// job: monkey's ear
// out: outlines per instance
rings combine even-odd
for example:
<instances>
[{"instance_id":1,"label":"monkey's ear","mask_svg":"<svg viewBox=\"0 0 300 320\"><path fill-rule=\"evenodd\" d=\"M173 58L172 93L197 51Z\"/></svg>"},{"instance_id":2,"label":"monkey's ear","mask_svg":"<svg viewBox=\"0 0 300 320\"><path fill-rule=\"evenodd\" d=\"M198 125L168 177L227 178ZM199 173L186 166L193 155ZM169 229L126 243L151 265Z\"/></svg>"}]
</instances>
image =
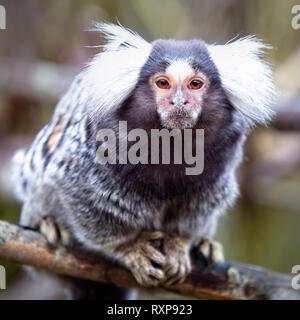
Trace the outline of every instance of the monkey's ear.
<instances>
[{"instance_id":1,"label":"monkey's ear","mask_svg":"<svg viewBox=\"0 0 300 320\"><path fill-rule=\"evenodd\" d=\"M103 117L112 111L117 109L120 105L130 94L134 89L137 83L140 71L148 58L152 45L137 34L121 26L107 23L96 24L96 31L102 32L107 40L107 42L103 47L103 51L96 55L88 65L85 71L84 77L85 83L85 93L84 98L85 104L88 103L87 107L93 118Z\"/></svg>"},{"instance_id":2,"label":"monkey's ear","mask_svg":"<svg viewBox=\"0 0 300 320\"><path fill-rule=\"evenodd\" d=\"M234 107L246 117L247 122L251 125L255 123L266 123L272 116L274 112L273 108L277 93L273 84L271 67L266 62L261 59L264 49L270 49L271 47L265 44L260 40L252 36L240 39L225 45L209 45L208 49L213 60L220 74L222 84L229 99Z\"/></svg>"}]
</instances>

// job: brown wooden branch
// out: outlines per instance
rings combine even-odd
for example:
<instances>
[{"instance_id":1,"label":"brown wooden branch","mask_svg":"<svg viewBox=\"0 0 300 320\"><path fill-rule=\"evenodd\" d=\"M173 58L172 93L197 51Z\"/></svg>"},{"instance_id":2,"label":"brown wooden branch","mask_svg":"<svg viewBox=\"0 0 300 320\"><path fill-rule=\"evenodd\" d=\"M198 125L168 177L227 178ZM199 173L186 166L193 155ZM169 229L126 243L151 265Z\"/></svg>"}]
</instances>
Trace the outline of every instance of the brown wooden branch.
<instances>
[{"instance_id":1,"label":"brown wooden branch","mask_svg":"<svg viewBox=\"0 0 300 320\"><path fill-rule=\"evenodd\" d=\"M0 221L0 259L23 265L29 265L44 269L54 273L92 280L102 282L108 282L113 283L119 286L130 287L140 287L133 278L130 272L119 266L98 258L96 261L81 254L72 252L63 247L51 248L40 233L17 226L4 221ZM210 299L300 299L300 292L291 288L291 276L286 275L269 271L259 267L228 262L211 266L204 266L202 259L194 259L193 267L190 275L183 284L171 286L167 288L161 288L155 289L192 297Z\"/></svg>"}]
</instances>

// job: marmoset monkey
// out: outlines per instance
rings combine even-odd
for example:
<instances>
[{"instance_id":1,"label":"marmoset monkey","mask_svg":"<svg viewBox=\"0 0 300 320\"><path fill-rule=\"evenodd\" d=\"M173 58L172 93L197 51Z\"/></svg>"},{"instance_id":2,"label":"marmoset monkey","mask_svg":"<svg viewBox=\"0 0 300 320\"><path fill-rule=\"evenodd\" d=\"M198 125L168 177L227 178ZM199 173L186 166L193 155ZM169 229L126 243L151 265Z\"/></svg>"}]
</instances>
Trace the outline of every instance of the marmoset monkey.
<instances>
[{"instance_id":1,"label":"marmoset monkey","mask_svg":"<svg viewBox=\"0 0 300 320\"><path fill-rule=\"evenodd\" d=\"M271 118L275 91L273 86L271 68L259 57L267 46L254 37L248 37L223 45L209 45L201 40L182 41L170 39L148 43L135 33L122 27L111 24L98 24L97 29L105 35L107 42L102 52L96 55L88 65L75 79L67 92L59 102L51 120L38 134L30 147L15 153L13 171L17 194L23 205L20 222L24 226L38 228L52 245L60 242L67 246L77 246L102 255L128 268L139 283L145 286L167 285L184 280L191 268L189 251L192 245L197 246L207 259L220 260L223 256L207 236L213 236L216 230L218 218L233 204L238 194L236 170L242 158L242 148L246 136L253 124L266 122ZM201 174L189 175L184 170L189 164L135 163L98 163L97 150L101 144L97 136L100 129L110 129L116 132L117 140L125 139L117 133L120 121L126 121L128 130L142 129L149 133L153 129L204 130L204 169ZM86 292L97 285L92 282L87 283L81 282L82 293L69 295L73 298L87 297ZM95 295L100 298L107 293L100 294L95 289ZM154 245L155 240L161 242L159 247Z\"/></svg>"}]
</instances>

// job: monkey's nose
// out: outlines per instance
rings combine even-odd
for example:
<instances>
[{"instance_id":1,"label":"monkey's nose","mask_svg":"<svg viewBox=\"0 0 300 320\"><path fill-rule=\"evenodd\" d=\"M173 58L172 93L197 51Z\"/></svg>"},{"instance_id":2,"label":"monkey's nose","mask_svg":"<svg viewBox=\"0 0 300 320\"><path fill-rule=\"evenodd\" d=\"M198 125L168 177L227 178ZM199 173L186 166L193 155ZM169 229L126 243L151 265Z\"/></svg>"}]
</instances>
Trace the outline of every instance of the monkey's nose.
<instances>
[{"instance_id":1,"label":"monkey's nose","mask_svg":"<svg viewBox=\"0 0 300 320\"><path fill-rule=\"evenodd\" d=\"M180 103L177 102L179 101L170 100L170 105L186 105L190 102L187 100L180 101Z\"/></svg>"}]
</instances>

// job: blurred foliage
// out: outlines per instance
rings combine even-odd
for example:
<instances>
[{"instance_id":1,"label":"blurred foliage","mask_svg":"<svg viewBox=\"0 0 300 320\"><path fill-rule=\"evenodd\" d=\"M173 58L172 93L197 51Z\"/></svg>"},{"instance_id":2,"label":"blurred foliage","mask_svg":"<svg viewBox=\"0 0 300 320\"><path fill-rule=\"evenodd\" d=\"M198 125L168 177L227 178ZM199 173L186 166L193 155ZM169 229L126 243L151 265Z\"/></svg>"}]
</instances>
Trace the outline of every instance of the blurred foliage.
<instances>
[{"instance_id":1,"label":"blurred foliage","mask_svg":"<svg viewBox=\"0 0 300 320\"><path fill-rule=\"evenodd\" d=\"M98 49L86 47L100 44L103 40L96 32L85 32L93 26L93 21L119 21L123 25L137 31L149 41L157 38L174 37L180 39L199 37L210 43L224 43L238 36L253 34L275 47L268 55L278 76L279 89L300 88L299 67L300 55L295 56L295 52L300 52L300 30L293 30L291 26L291 8L300 1L263 0L150 0L78 0L50 1L32 0L23 1L11 0L2 0L1 4L5 6L7 14L7 30L0 32L0 62L6 58L29 61L47 61L61 65L68 65L78 69L82 68ZM258 129L250 138L247 144L245 161L241 169L242 196L235 207L220 221L218 237L224 244L227 258L237 261L260 265L272 269L289 273L293 265L300 264L300 204L299 200L300 180L299 164L289 170L278 171L273 164L292 157L296 148L300 149L299 133L292 135L275 132L271 129ZM49 119L56 101L25 96L21 93L12 95L8 84L0 82L0 164L7 162L13 150L28 143L37 132ZM0 199L0 219L17 222L20 206L4 194ZM13 278L17 267L1 262L7 267L9 280ZM252 175L264 160L266 164L266 170L260 170L262 174ZM284 86L287 82L299 84L296 86ZM294 70L293 76L298 78L291 78L289 70ZM271 175L263 176L271 170ZM288 60L289 69L285 66Z\"/></svg>"}]
</instances>

